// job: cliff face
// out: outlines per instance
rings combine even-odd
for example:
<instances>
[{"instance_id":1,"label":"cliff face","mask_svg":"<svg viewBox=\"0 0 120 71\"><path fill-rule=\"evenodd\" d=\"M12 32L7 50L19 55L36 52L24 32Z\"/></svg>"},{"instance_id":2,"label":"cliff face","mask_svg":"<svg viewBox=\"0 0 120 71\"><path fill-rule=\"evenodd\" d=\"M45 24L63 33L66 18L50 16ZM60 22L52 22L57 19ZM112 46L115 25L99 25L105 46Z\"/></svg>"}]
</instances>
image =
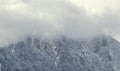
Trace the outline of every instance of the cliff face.
<instances>
[{"instance_id":1,"label":"cliff face","mask_svg":"<svg viewBox=\"0 0 120 71\"><path fill-rule=\"evenodd\" d=\"M67 38L61 38L53 40L43 40L36 38L32 38L30 37L26 39L15 44L13 44L7 47L4 47L0 48L0 67L1 71L119 71L120 69L120 43L118 42L114 39L110 37L104 36L100 36L98 37L94 37L96 38L86 41L79 41L71 40Z\"/></svg>"}]
</instances>

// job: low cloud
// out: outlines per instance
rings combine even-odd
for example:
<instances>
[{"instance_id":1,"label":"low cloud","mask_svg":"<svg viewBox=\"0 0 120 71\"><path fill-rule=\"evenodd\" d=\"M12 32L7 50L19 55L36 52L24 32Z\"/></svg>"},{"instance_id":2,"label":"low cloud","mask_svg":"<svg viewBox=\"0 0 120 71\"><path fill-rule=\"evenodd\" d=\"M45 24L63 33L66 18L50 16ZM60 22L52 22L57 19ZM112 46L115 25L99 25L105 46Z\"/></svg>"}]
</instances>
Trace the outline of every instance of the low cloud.
<instances>
[{"instance_id":1,"label":"low cloud","mask_svg":"<svg viewBox=\"0 0 120 71\"><path fill-rule=\"evenodd\" d=\"M120 17L119 13L115 12L111 10L106 10L106 12L104 14L100 15L91 15L87 13L86 9L82 8L84 7L79 7L75 5L68 1L58 0L51 0L53 1L47 0L20 0L22 1L16 0L8 0L10 1L4 0L0 0L0 44L1 46L5 45L9 43L18 41L18 40L32 35L44 37L55 37L61 35L65 36L72 39L82 39L89 38L104 32L105 29L108 33L110 31L115 34L116 34L120 33L120 20L119 22Z\"/></svg>"}]
</instances>

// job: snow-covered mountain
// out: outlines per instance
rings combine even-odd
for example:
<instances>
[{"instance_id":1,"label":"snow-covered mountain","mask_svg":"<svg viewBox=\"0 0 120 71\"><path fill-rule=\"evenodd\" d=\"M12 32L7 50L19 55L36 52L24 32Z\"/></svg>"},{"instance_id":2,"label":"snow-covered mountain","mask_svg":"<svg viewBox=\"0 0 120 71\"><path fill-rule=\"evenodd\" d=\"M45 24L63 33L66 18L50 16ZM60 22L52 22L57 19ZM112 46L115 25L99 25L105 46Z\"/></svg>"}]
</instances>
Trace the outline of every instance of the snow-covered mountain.
<instances>
[{"instance_id":1,"label":"snow-covered mountain","mask_svg":"<svg viewBox=\"0 0 120 71\"><path fill-rule=\"evenodd\" d=\"M120 69L120 43L111 37L109 36L99 36L90 40L84 41L73 40L63 37L52 40L42 40L38 38L29 37L22 41L17 42L19 43L9 45L9 46L0 48L0 70L3 71L119 71Z\"/></svg>"}]
</instances>

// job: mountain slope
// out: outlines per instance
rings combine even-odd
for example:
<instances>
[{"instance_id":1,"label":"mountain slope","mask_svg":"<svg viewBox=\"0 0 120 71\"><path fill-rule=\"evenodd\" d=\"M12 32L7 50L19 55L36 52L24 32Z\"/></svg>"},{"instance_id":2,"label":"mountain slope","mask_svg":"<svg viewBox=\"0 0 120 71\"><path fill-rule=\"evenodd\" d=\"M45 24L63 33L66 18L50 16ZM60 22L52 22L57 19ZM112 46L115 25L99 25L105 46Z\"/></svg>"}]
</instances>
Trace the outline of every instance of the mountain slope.
<instances>
[{"instance_id":1,"label":"mountain slope","mask_svg":"<svg viewBox=\"0 0 120 71\"><path fill-rule=\"evenodd\" d=\"M69 39L64 37L53 40L42 40L38 38L29 37L22 41L19 41L18 43L10 45L11 46L0 48L0 67L1 71L119 71L120 69L120 54L119 56L120 50L120 43L118 42L114 39L108 36L98 36L93 39L85 41L77 41Z\"/></svg>"}]
</instances>

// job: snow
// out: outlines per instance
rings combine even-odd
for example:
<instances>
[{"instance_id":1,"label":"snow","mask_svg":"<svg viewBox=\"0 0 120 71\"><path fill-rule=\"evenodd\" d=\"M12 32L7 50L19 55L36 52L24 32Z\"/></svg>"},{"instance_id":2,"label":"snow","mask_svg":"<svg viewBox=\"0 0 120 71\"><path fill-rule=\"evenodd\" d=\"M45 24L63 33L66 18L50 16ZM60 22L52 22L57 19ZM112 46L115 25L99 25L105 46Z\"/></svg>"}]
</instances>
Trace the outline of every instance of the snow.
<instances>
[{"instance_id":1,"label":"snow","mask_svg":"<svg viewBox=\"0 0 120 71\"><path fill-rule=\"evenodd\" d=\"M120 69L120 54L119 56L120 50L120 44L118 41L111 37L107 36L99 36L87 41L78 41L69 39L64 37L64 38L61 37L57 39L53 40L43 40L33 37L35 38L30 37L26 39L23 41L19 41L18 43L14 44L1 48L0 49L0 65L1 71L119 71Z\"/></svg>"}]
</instances>

